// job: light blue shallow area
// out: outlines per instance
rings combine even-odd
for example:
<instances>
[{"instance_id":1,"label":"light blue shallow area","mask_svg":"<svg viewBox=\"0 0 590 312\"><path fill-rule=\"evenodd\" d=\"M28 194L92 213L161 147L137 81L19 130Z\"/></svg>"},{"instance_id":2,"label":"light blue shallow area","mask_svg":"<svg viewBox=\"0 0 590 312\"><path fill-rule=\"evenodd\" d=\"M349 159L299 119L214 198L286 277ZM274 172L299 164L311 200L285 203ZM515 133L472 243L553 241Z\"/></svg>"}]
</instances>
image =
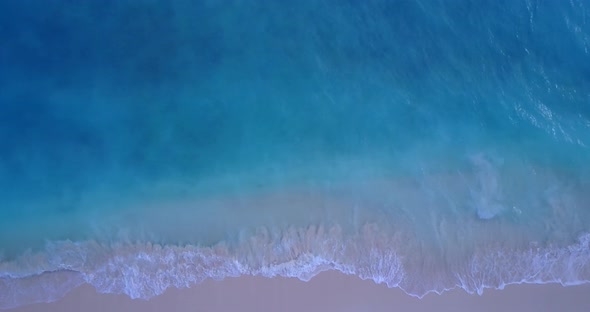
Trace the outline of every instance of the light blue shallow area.
<instances>
[{"instance_id":1,"label":"light blue shallow area","mask_svg":"<svg viewBox=\"0 0 590 312\"><path fill-rule=\"evenodd\" d=\"M436 291L458 281L434 283L409 281L445 275L470 276L462 265L488 246L517 254L533 245L555 255L568 248L585 249L578 239L590 230L590 165L590 5L585 1L201 1L105 1L87 2L26 0L0 2L0 38L7 38L0 48L0 260L0 277L7 286L11 277L58 270L90 270L88 266L68 262L62 254L71 244L147 244L211 246L224 240L235 255L244 239L262 227L274 233L323 224L340 227L351 237L362 234L365 225L376 223L388 236L397 233L412 239L398 251L441 265L430 277L423 268L406 270L424 273L398 285L438 285ZM578 283L590 278L590 256L577 254L580 265L566 276L530 278L504 276L475 283L471 289L521 281ZM45 260L58 253L60 259L17 265L37 252ZM104 292L123 292L145 298L144 293L106 287ZM121 250L88 253L102 259ZM13 302L45 300L12 298Z\"/></svg>"}]
</instances>

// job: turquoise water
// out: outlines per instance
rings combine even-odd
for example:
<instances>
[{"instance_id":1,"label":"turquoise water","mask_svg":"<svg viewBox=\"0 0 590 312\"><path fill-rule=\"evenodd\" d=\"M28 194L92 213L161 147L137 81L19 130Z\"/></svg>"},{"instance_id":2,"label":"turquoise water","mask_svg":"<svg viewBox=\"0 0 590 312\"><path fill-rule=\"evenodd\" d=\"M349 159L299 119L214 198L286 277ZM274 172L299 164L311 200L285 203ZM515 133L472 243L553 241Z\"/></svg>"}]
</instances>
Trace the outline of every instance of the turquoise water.
<instances>
[{"instance_id":1,"label":"turquoise water","mask_svg":"<svg viewBox=\"0 0 590 312\"><path fill-rule=\"evenodd\" d=\"M473 293L514 283L543 283L580 284L590 281L590 57L589 7L585 1L558 2L524 1L300 1L292 4L276 1L104 1L93 3L26 1L0 2L0 37L8 39L0 49L0 308L54 300L85 282L103 293L125 293L133 298L150 298L172 287L188 287L205 279L244 275L293 276L306 280L324 270L334 269L395 287L417 296L459 287Z\"/></svg>"}]
</instances>

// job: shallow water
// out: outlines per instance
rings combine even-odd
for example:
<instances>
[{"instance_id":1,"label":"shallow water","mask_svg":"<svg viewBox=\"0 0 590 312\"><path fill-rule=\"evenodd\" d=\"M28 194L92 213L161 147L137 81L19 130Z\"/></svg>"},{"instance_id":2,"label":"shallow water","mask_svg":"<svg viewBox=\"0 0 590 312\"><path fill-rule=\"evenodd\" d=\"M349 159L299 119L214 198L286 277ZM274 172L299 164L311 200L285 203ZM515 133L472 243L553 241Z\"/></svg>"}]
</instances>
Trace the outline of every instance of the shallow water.
<instances>
[{"instance_id":1,"label":"shallow water","mask_svg":"<svg viewBox=\"0 0 590 312\"><path fill-rule=\"evenodd\" d=\"M102 292L124 293L134 298L149 298L171 287L187 287L202 280L243 274L295 276L305 280L322 270L334 269L398 287L415 296L460 287L471 293L512 283L586 283L590 278L590 210L587 191L590 187L590 26L586 22L590 10L584 1L542 3L538 1L453 1L300 1L296 3L224 1L103 1L99 4L54 1L50 4L31 0L0 2L0 36L11 40L0 48L0 214L0 308L58 299L77 285L88 282Z\"/></svg>"}]
</instances>

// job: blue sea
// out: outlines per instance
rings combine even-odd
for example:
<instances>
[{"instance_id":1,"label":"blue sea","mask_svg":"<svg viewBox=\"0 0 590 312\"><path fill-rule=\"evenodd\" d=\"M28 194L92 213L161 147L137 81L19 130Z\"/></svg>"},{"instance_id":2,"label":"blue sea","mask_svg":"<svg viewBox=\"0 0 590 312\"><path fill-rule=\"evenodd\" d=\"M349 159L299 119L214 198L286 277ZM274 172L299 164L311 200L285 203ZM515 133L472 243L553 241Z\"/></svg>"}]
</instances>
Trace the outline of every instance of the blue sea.
<instances>
[{"instance_id":1,"label":"blue sea","mask_svg":"<svg viewBox=\"0 0 590 312\"><path fill-rule=\"evenodd\" d=\"M205 280L247 275L296 277L306 281L324 270L336 270L403 290L414 297L461 287L470 294L520 283L576 285L590 282L590 2L585 0L555 1L525 0L364 0L241 1L237 0L120 0L80 1L0 0L0 309L56 300L86 282L101 292L149 299L172 287L189 287Z\"/></svg>"}]
</instances>

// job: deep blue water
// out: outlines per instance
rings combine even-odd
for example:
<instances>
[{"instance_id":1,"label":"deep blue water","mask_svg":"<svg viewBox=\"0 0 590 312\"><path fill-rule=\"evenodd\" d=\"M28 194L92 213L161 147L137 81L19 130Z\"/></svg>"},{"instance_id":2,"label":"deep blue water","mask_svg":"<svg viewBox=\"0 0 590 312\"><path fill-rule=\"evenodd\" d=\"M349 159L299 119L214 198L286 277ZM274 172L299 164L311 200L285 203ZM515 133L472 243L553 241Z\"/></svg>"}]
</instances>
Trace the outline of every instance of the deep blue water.
<instances>
[{"instance_id":1,"label":"deep blue water","mask_svg":"<svg viewBox=\"0 0 590 312\"><path fill-rule=\"evenodd\" d=\"M305 279L323 269L334 269L400 287L413 296L460 286L471 293L510 283L586 283L590 278L590 205L590 4L586 1L296 1L65 1L0 1L0 117L0 294L0 308L54 299L85 281L103 291L148 298L172 286L185 287L207 278L251 274L295 276ZM166 283L153 276L158 269L167 276ZM20 292L33 286L44 291Z\"/></svg>"}]
</instances>

